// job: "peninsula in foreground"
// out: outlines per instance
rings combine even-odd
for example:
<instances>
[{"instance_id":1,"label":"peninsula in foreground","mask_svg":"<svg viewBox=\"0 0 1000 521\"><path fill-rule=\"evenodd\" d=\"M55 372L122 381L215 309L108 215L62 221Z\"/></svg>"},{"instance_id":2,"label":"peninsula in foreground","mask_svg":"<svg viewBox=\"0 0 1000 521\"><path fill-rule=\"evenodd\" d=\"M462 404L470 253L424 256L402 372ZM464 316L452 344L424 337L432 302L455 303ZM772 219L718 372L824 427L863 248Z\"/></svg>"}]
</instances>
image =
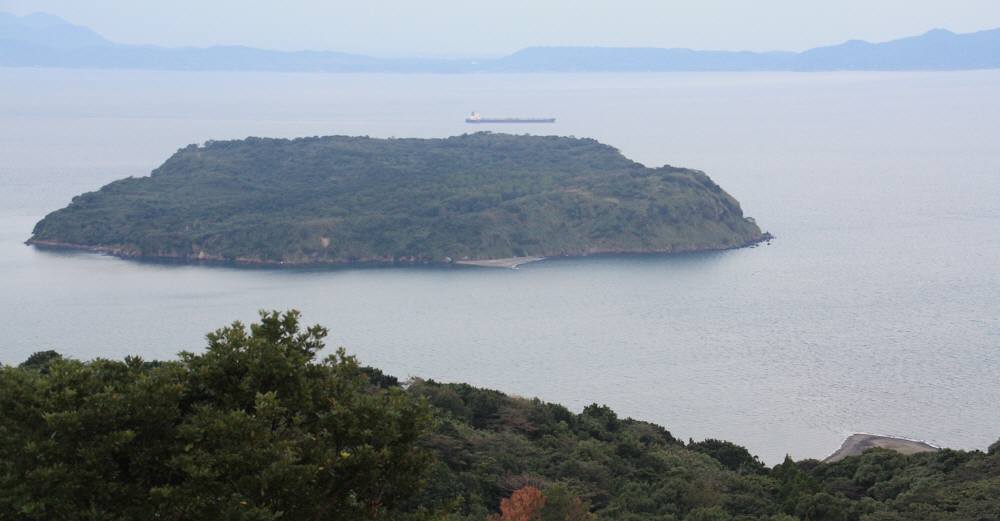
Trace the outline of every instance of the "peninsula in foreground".
<instances>
[{"instance_id":1,"label":"peninsula in foreground","mask_svg":"<svg viewBox=\"0 0 1000 521\"><path fill-rule=\"evenodd\" d=\"M165 360L149 361L137 357L77 361L51 350L36 353L18 366L0 366L0 519L27 521L118 519L216 520L567 521L995 521L1000 511L1000 440L984 450L942 450L913 454L873 446L835 461L791 458L769 467L742 445L716 439L685 441L661 425L621 416L607 406L594 403L580 410L463 384L413 378L404 382L376 368L364 366L342 349L325 356L325 327L304 325L298 312L263 312L259 321L248 326L238 322L208 334L206 347Z\"/></svg>"},{"instance_id":2,"label":"peninsula in foreground","mask_svg":"<svg viewBox=\"0 0 1000 521\"><path fill-rule=\"evenodd\" d=\"M341 136L288 139L252 138L192 145L178 151L148 177L127 178L74 198L69 206L48 215L36 225L29 244L105 252L123 257L272 265L309 265L367 263L449 263L527 257L578 256L603 253L666 253L728 249L751 245L770 237L742 212L739 203L701 171L665 166L651 169L626 158L616 149L591 139L477 133L442 139L381 139Z\"/></svg>"}]
</instances>

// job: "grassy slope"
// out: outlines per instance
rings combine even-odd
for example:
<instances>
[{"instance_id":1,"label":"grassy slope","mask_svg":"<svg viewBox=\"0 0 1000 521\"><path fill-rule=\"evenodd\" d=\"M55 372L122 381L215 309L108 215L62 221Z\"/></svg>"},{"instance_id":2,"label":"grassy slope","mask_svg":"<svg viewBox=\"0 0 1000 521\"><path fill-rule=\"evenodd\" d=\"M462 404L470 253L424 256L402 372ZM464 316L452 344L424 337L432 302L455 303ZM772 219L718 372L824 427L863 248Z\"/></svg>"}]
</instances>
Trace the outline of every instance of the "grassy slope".
<instances>
[{"instance_id":1,"label":"grassy slope","mask_svg":"<svg viewBox=\"0 0 1000 521\"><path fill-rule=\"evenodd\" d=\"M752 221L744 218L739 203L701 172L669 167L647 168L624 157L616 149L588 139L521 136L482 133L443 139L373 139L362 137L332 137L286 140L253 138L183 148L148 177L124 179L75 198L70 205L49 215L36 225L31 242L99 247L125 255L291 263L371 261L426 261L585 254L605 252L665 252L739 247L761 239L762 233Z\"/></svg>"}]
</instances>

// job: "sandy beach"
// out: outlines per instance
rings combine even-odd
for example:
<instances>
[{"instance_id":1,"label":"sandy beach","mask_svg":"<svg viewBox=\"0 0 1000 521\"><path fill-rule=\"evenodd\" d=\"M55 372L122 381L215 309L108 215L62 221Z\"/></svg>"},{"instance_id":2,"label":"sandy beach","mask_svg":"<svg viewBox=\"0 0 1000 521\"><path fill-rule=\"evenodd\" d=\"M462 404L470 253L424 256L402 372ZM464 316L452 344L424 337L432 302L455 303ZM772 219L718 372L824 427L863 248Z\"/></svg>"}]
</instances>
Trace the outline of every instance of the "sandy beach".
<instances>
[{"instance_id":1,"label":"sandy beach","mask_svg":"<svg viewBox=\"0 0 1000 521\"><path fill-rule=\"evenodd\" d=\"M545 257L513 257L508 258L481 260L467 260L455 261L456 264L482 267L514 269L524 264L540 261Z\"/></svg>"}]
</instances>

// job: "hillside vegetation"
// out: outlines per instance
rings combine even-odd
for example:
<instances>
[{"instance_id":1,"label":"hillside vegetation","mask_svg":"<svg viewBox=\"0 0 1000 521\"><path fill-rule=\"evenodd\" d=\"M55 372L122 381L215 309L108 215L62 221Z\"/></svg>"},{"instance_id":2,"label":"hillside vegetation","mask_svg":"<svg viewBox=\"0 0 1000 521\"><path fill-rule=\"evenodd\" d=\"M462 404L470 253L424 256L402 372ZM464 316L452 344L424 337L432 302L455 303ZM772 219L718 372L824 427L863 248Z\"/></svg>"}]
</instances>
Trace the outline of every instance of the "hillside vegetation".
<instances>
[{"instance_id":1,"label":"hillside vegetation","mask_svg":"<svg viewBox=\"0 0 1000 521\"><path fill-rule=\"evenodd\" d=\"M1000 518L1000 442L984 453L948 450L907 456L877 448L835 463L789 460L769 469L742 447L722 440L681 441L661 426L618 416L606 406L591 405L578 414L561 406L469 386L418 380L402 383L376 369L363 366L342 351L320 360L325 328L301 328L298 313L268 313L248 328L238 323L210 334L204 353L183 353L174 361L150 362L139 359L78 361L40 351L18 367L0 366L0 520L299 520L584 521L593 520L662 521L992 521Z\"/></svg>"},{"instance_id":2,"label":"hillside vegetation","mask_svg":"<svg viewBox=\"0 0 1000 521\"><path fill-rule=\"evenodd\" d=\"M364 137L323 137L288 140L258 138L193 145L180 150L147 177L124 179L73 199L69 206L50 214L36 225L31 244L80 247L128 256L275 264L378 262L439 262L531 256L583 255L607 252L670 252L724 249L751 244L766 238L754 222L744 217L739 203L702 172L672 167L649 168L625 158L616 149L589 139L480 133L443 139L376 139Z\"/></svg>"}]
</instances>

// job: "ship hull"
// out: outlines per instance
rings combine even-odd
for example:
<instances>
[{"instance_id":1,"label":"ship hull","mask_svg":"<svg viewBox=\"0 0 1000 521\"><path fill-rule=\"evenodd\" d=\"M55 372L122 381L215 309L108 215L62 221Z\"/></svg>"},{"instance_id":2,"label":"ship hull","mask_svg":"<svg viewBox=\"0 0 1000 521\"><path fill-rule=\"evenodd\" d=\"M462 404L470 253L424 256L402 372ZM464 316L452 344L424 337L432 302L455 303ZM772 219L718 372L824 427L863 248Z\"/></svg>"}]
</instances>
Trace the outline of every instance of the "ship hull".
<instances>
[{"instance_id":1,"label":"ship hull","mask_svg":"<svg viewBox=\"0 0 1000 521\"><path fill-rule=\"evenodd\" d=\"M514 118L499 118L487 119L489 118L471 119L466 118L466 123L474 124L493 123L554 123L556 118L528 118L524 119Z\"/></svg>"}]
</instances>

